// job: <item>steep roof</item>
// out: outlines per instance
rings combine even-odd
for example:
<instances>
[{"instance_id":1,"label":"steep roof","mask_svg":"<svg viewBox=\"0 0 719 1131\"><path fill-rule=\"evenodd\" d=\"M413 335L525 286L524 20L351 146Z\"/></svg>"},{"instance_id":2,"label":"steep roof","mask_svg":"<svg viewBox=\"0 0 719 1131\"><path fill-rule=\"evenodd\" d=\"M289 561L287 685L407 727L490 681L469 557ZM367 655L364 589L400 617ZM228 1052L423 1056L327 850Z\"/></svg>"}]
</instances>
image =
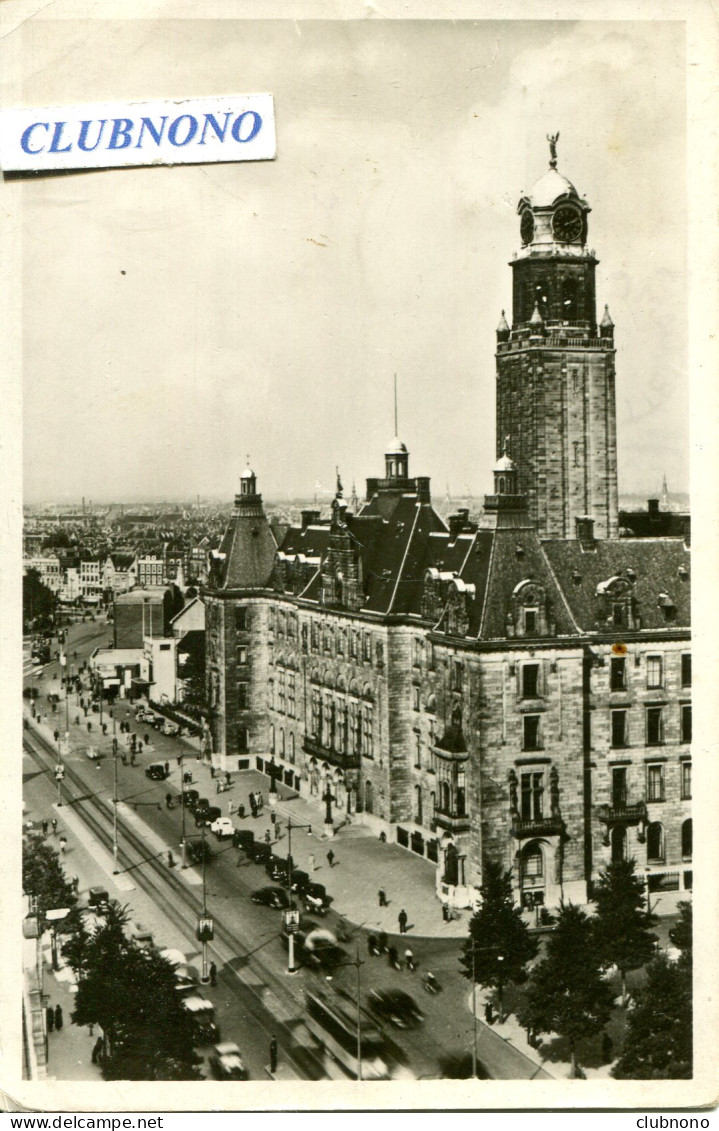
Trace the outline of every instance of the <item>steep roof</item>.
<instances>
[{"instance_id":1,"label":"steep roof","mask_svg":"<svg viewBox=\"0 0 719 1131\"><path fill-rule=\"evenodd\" d=\"M213 575L211 586L223 589L261 589L268 585L273 568L277 546L269 525L260 505L259 510L255 513L252 507L238 507L231 517L218 551L212 551Z\"/></svg>"}]
</instances>

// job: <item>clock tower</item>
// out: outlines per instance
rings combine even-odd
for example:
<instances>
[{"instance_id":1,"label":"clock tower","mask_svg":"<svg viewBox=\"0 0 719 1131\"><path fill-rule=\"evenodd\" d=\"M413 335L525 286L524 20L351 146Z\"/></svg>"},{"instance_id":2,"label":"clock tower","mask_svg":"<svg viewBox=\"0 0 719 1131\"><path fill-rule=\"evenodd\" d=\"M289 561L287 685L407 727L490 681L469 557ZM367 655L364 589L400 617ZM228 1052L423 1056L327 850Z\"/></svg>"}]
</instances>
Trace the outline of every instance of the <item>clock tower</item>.
<instances>
[{"instance_id":1,"label":"clock tower","mask_svg":"<svg viewBox=\"0 0 719 1131\"><path fill-rule=\"evenodd\" d=\"M541 537L575 537L576 517L593 517L595 538L616 538L618 518L613 324L606 308L599 326L596 317L595 274L597 259L587 246L589 204L557 169L556 136L550 137L550 166L529 194L522 195L518 207L521 248L511 263L513 275L512 328L503 313L497 332L497 456L507 438L517 468L519 492L527 496L530 515Z\"/></svg>"}]
</instances>

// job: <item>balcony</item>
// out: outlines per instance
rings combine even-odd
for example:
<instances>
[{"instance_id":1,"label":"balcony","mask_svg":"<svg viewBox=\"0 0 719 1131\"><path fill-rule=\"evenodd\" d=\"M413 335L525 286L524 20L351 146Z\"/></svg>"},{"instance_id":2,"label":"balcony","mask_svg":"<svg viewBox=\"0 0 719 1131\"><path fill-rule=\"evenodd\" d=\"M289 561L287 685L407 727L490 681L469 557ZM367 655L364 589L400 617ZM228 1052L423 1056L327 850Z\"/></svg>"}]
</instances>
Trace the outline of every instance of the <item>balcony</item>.
<instances>
[{"instance_id":1,"label":"balcony","mask_svg":"<svg viewBox=\"0 0 719 1131\"><path fill-rule=\"evenodd\" d=\"M435 810L433 820L436 827L445 829L454 833L468 831L470 827L470 820L468 814L460 815L447 813Z\"/></svg>"},{"instance_id":2,"label":"balcony","mask_svg":"<svg viewBox=\"0 0 719 1131\"><path fill-rule=\"evenodd\" d=\"M342 752L332 747L326 747L318 740L311 736L306 736L303 742L303 749L305 753L315 757L318 761L322 761L344 770L359 768L362 756L358 753Z\"/></svg>"},{"instance_id":3,"label":"balcony","mask_svg":"<svg viewBox=\"0 0 719 1131\"><path fill-rule=\"evenodd\" d=\"M534 817L524 818L515 813L512 818L512 835L519 839L523 837L561 835L564 830L564 822L559 814L552 815L547 817Z\"/></svg>"},{"instance_id":4,"label":"balcony","mask_svg":"<svg viewBox=\"0 0 719 1131\"><path fill-rule=\"evenodd\" d=\"M644 801L632 804L603 804L598 807L597 812L599 820L609 826L620 825L632 825L648 821L646 805Z\"/></svg>"}]
</instances>

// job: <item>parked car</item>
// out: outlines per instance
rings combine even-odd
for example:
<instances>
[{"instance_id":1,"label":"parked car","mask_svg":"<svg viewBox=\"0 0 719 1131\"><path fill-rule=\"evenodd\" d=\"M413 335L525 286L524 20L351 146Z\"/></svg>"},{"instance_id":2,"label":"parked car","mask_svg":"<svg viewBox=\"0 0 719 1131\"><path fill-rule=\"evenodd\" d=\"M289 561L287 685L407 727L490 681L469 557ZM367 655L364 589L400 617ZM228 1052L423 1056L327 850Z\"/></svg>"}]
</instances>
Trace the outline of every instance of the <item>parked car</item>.
<instances>
[{"instance_id":1,"label":"parked car","mask_svg":"<svg viewBox=\"0 0 719 1131\"><path fill-rule=\"evenodd\" d=\"M197 1045L210 1044L220 1040L220 1030L215 1022L214 1007L211 1002L195 993L181 999L183 1005L193 1019L194 1039Z\"/></svg>"},{"instance_id":2,"label":"parked car","mask_svg":"<svg viewBox=\"0 0 719 1131\"><path fill-rule=\"evenodd\" d=\"M233 847L240 848L248 854L254 842L254 833L248 829L235 829L233 835Z\"/></svg>"},{"instance_id":3,"label":"parked car","mask_svg":"<svg viewBox=\"0 0 719 1131\"><path fill-rule=\"evenodd\" d=\"M287 876L288 863L286 859L277 856L272 852L264 866L269 877L274 880L286 884Z\"/></svg>"},{"instance_id":4,"label":"parked car","mask_svg":"<svg viewBox=\"0 0 719 1131\"><path fill-rule=\"evenodd\" d=\"M88 906L98 913L102 913L108 910L109 906L109 898L108 891L100 886L94 886L89 888L88 893Z\"/></svg>"},{"instance_id":5,"label":"parked car","mask_svg":"<svg viewBox=\"0 0 719 1131\"><path fill-rule=\"evenodd\" d=\"M295 958L299 963L319 972L331 971L341 965L349 964L350 958L346 950L339 946L332 936L325 938L317 938L318 931L310 929L309 931L300 930L295 933ZM288 949L289 939L287 932L283 931L282 936L283 945Z\"/></svg>"},{"instance_id":6,"label":"parked car","mask_svg":"<svg viewBox=\"0 0 719 1131\"><path fill-rule=\"evenodd\" d=\"M161 730L163 729L165 722L164 716L158 715L154 715L152 719L148 720L150 724L154 729Z\"/></svg>"},{"instance_id":7,"label":"parked car","mask_svg":"<svg viewBox=\"0 0 719 1131\"><path fill-rule=\"evenodd\" d=\"M234 825L231 819L227 817L219 817L214 820L210 826L210 831L219 839L233 836L235 830Z\"/></svg>"},{"instance_id":8,"label":"parked car","mask_svg":"<svg viewBox=\"0 0 719 1131\"><path fill-rule=\"evenodd\" d=\"M282 888L269 886L258 889L252 893L251 898L254 903L278 909L287 909L290 905L290 900L286 891Z\"/></svg>"},{"instance_id":9,"label":"parked car","mask_svg":"<svg viewBox=\"0 0 719 1131\"><path fill-rule=\"evenodd\" d=\"M162 726L162 733L168 736L176 736L179 732L180 729L178 724L169 720L165 720Z\"/></svg>"},{"instance_id":10,"label":"parked car","mask_svg":"<svg viewBox=\"0 0 719 1131\"><path fill-rule=\"evenodd\" d=\"M199 791L195 789L184 790L185 806L190 812L194 812L195 809L200 798L199 795Z\"/></svg>"},{"instance_id":11,"label":"parked car","mask_svg":"<svg viewBox=\"0 0 719 1131\"><path fill-rule=\"evenodd\" d=\"M394 1026L401 1029L415 1027L424 1021L424 1016L412 997L403 991L391 989L389 990L370 990L367 996L367 1000L369 1007L374 1013Z\"/></svg>"},{"instance_id":12,"label":"parked car","mask_svg":"<svg viewBox=\"0 0 719 1131\"><path fill-rule=\"evenodd\" d=\"M306 910L317 915L324 916L334 898L328 895L325 886L319 883L311 882L306 885L303 895Z\"/></svg>"},{"instance_id":13,"label":"parked car","mask_svg":"<svg viewBox=\"0 0 719 1131\"><path fill-rule=\"evenodd\" d=\"M100 752L94 746L89 746L86 750L86 754L89 759L95 761L100 760L102 756Z\"/></svg>"},{"instance_id":14,"label":"parked car","mask_svg":"<svg viewBox=\"0 0 719 1131\"><path fill-rule=\"evenodd\" d=\"M221 809L216 806L209 806L205 807L198 807L194 812L196 827L209 826L221 817Z\"/></svg>"},{"instance_id":15,"label":"parked car","mask_svg":"<svg viewBox=\"0 0 719 1131\"><path fill-rule=\"evenodd\" d=\"M149 711L145 711L140 720L155 727L157 717L154 713Z\"/></svg>"},{"instance_id":16,"label":"parked car","mask_svg":"<svg viewBox=\"0 0 719 1131\"><path fill-rule=\"evenodd\" d=\"M209 844L201 840L186 840L186 853L187 859L190 864L202 864L204 855L204 863L209 864L214 860L214 854Z\"/></svg>"},{"instance_id":17,"label":"parked car","mask_svg":"<svg viewBox=\"0 0 719 1131\"><path fill-rule=\"evenodd\" d=\"M169 776L169 771L166 771L164 763L156 762L147 766L145 770L145 774L149 779L163 781Z\"/></svg>"},{"instance_id":18,"label":"parked car","mask_svg":"<svg viewBox=\"0 0 719 1131\"><path fill-rule=\"evenodd\" d=\"M136 718L142 721L146 712L146 706L142 703L136 703L133 708L133 712Z\"/></svg>"},{"instance_id":19,"label":"parked car","mask_svg":"<svg viewBox=\"0 0 719 1131\"><path fill-rule=\"evenodd\" d=\"M248 1080L248 1073L242 1059L239 1047L233 1042L224 1042L215 1046L209 1058L209 1063L213 1076L219 1080Z\"/></svg>"},{"instance_id":20,"label":"parked car","mask_svg":"<svg viewBox=\"0 0 719 1131\"><path fill-rule=\"evenodd\" d=\"M263 842L254 841L247 850L251 858L255 863L264 864L269 858L271 854L271 849L269 845Z\"/></svg>"}]
</instances>

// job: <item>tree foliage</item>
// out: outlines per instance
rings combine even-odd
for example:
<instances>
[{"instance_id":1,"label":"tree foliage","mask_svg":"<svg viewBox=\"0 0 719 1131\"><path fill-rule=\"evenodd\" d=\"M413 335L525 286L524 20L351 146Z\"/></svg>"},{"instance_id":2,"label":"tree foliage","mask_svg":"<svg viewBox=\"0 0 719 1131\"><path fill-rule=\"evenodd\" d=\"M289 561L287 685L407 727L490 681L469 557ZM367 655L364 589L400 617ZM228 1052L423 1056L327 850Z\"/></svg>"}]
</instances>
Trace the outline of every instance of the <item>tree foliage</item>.
<instances>
[{"instance_id":1,"label":"tree foliage","mask_svg":"<svg viewBox=\"0 0 719 1131\"><path fill-rule=\"evenodd\" d=\"M691 968L689 962L673 962L661 952L647 967L647 980L639 995L637 1006L629 1012L623 1053L611 1072L618 1079L689 1079L692 1075L692 987Z\"/></svg>"},{"instance_id":2,"label":"tree foliage","mask_svg":"<svg viewBox=\"0 0 719 1131\"><path fill-rule=\"evenodd\" d=\"M52 624L57 604L57 598L53 591L43 583L39 571L30 568L23 576L23 622L26 627L33 623L36 627L47 627Z\"/></svg>"},{"instance_id":3,"label":"tree foliage","mask_svg":"<svg viewBox=\"0 0 719 1131\"><path fill-rule=\"evenodd\" d=\"M40 916L43 929L45 913L50 909L73 908L76 903L75 892L62 867L59 854L50 844L43 840L24 838L22 853L22 882L23 892L35 898L35 908Z\"/></svg>"},{"instance_id":4,"label":"tree foliage","mask_svg":"<svg viewBox=\"0 0 719 1131\"><path fill-rule=\"evenodd\" d=\"M680 916L676 924L669 930L669 938L673 945L682 952L682 957L691 963L693 947L693 915L691 902L681 900L678 904Z\"/></svg>"},{"instance_id":5,"label":"tree foliage","mask_svg":"<svg viewBox=\"0 0 719 1131\"><path fill-rule=\"evenodd\" d=\"M479 985L498 989L500 997L500 1014L502 1011L502 991L507 982L521 982L526 975L526 966L537 954L537 941L530 935L519 908L514 905L510 872L504 872L497 862L489 862L485 867L480 891L481 905L469 923L469 935L464 943L460 961L463 975Z\"/></svg>"},{"instance_id":6,"label":"tree foliage","mask_svg":"<svg viewBox=\"0 0 719 1131\"><path fill-rule=\"evenodd\" d=\"M649 928L656 922L656 917L648 913L643 881L635 874L635 860L619 860L613 862L600 874L593 897L596 905L596 917L593 922L599 958L605 967L616 965L622 977L622 997L626 999L626 973L649 962L653 956L656 937Z\"/></svg>"},{"instance_id":7,"label":"tree foliage","mask_svg":"<svg viewBox=\"0 0 719 1131\"><path fill-rule=\"evenodd\" d=\"M125 935L127 913L113 902L101 921L92 928L83 925L63 947L63 954L73 965L78 975L78 989L71 1021L78 1025L97 1024L102 1028L106 1042L102 1071L106 1079L173 1080L199 1079L194 1051L193 1022L176 991L173 965L153 947L141 947Z\"/></svg>"},{"instance_id":8,"label":"tree foliage","mask_svg":"<svg viewBox=\"0 0 719 1131\"><path fill-rule=\"evenodd\" d=\"M524 1001L518 1011L518 1018L524 1027L537 1033L554 1033L568 1041L571 1056L572 1074L577 1074L576 1047L580 1039L598 1033L610 1018L613 1005L612 991L601 977L600 963L591 922L585 912L571 904L561 905L554 930L548 940L545 955L532 970Z\"/></svg>"}]
</instances>

